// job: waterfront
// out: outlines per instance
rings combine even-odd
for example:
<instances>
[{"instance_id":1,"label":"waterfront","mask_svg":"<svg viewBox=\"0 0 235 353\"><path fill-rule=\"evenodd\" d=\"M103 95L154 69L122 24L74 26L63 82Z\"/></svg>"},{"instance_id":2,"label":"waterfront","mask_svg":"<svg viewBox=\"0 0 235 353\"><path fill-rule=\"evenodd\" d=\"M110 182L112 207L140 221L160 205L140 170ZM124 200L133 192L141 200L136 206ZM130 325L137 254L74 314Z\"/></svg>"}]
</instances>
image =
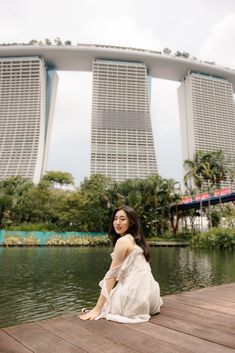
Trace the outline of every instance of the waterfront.
<instances>
[{"instance_id":1,"label":"waterfront","mask_svg":"<svg viewBox=\"0 0 235 353\"><path fill-rule=\"evenodd\" d=\"M59 315L70 311L79 310L83 307L91 307L95 302L99 293L98 283L109 267L112 248L105 247L101 248L61 247L50 248L44 247L34 248L0 248L0 281L1 285L0 296L0 328L26 322L35 321ZM152 259L151 264L154 276L161 286L161 294L166 295L213 285L231 282L235 282L235 262L234 251L202 250L187 248L151 248Z\"/></svg>"}]
</instances>

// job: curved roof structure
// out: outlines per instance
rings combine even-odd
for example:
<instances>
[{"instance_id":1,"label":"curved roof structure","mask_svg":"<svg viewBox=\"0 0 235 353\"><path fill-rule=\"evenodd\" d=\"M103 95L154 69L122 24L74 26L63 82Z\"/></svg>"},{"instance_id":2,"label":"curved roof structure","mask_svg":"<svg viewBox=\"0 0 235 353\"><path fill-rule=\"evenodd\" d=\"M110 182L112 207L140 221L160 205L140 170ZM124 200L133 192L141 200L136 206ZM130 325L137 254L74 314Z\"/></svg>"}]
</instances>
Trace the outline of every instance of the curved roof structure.
<instances>
[{"instance_id":1,"label":"curved roof structure","mask_svg":"<svg viewBox=\"0 0 235 353\"><path fill-rule=\"evenodd\" d=\"M175 81L182 81L189 71L197 72L226 79L232 83L234 93L235 91L235 70L219 66L212 63L196 61L191 59L186 59L169 55L165 55L160 52L155 51L121 47L86 44L82 44L75 46L43 46L35 45L31 46L27 45L4 45L0 46L0 57L38 56L43 57L47 65L51 66L60 71L92 71L92 63L94 59L100 59L120 61L131 61L144 63L147 67L150 75L155 78L165 79Z\"/></svg>"}]
</instances>

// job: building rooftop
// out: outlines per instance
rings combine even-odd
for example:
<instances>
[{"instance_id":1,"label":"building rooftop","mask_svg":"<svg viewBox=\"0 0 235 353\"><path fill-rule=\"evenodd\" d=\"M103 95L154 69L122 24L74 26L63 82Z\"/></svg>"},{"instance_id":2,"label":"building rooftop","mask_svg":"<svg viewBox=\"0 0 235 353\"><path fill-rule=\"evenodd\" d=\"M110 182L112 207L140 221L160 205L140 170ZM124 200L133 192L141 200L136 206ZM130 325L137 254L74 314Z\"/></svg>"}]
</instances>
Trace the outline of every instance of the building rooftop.
<instances>
[{"instance_id":1,"label":"building rooftop","mask_svg":"<svg viewBox=\"0 0 235 353\"><path fill-rule=\"evenodd\" d=\"M148 74L155 78L177 81L182 81L189 71L191 71L226 79L232 83L234 93L235 91L235 70L219 66L213 63L197 61L192 59L187 59L170 55L165 55L158 51L147 50L132 48L91 44L80 44L76 46L64 45L61 46L53 45L48 46L44 45L0 45L0 58L6 57L37 56L43 57L47 65L53 67L59 71L92 71L92 63L94 59L100 59L120 61L140 62L145 64L148 69Z\"/></svg>"}]
</instances>

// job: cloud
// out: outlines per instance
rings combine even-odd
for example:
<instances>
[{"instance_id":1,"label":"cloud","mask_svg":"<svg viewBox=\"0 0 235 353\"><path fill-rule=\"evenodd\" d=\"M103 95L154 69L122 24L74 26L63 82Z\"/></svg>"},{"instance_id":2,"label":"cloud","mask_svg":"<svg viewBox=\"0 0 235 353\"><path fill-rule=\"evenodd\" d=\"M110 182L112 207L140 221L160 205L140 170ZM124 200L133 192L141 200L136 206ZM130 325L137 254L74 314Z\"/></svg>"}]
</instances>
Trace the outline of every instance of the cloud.
<instances>
[{"instance_id":1,"label":"cloud","mask_svg":"<svg viewBox=\"0 0 235 353\"><path fill-rule=\"evenodd\" d=\"M142 28L138 26L132 17L115 17L113 18L99 17L89 21L83 27L79 34L80 39L85 43L100 44L104 44L122 46L133 47L145 49L162 50L162 45L159 39L154 35L153 31L149 28Z\"/></svg>"},{"instance_id":2,"label":"cloud","mask_svg":"<svg viewBox=\"0 0 235 353\"><path fill-rule=\"evenodd\" d=\"M227 16L221 21L214 26L210 35L205 41L201 47L199 54L200 58L204 60L214 61L218 64L232 68L235 68L235 49L234 45L235 31L235 13Z\"/></svg>"}]
</instances>

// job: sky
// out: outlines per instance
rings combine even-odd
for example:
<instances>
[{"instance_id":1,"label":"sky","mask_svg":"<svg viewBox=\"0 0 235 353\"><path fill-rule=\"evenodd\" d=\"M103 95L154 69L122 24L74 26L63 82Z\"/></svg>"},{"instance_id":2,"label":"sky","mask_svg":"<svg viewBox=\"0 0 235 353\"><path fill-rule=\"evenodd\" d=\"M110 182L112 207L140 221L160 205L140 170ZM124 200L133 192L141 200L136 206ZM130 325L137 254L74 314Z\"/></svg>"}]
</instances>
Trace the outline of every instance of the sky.
<instances>
[{"instance_id":1,"label":"sky","mask_svg":"<svg viewBox=\"0 0 235 353\"><path fill-rule=\"evenodd\" d=\"M186 52L200 60L214 61L216 64L235 69L235 0L229 0L89 0L7 0L0 0L0 43L28 42L32 39L43 40L47 38L53 41L56 37L60 37L62 41L71 40L74 45L78 43L116 45L155 50L162 50L167 47L171 49L173 53L177 51ZM92 73L82 72L66 72L58 71L59 81L52 131L48 162L48 170L58 170L70 172L75 178L77 186L90 172L91 103L92 97ZM169 178L182 182L183 174L180 135L180 127L177 97L177 88L181 83L157 79L152 79L151 110L151 116L159 173L162 177Z\"/></svg>"}]
</instances>

